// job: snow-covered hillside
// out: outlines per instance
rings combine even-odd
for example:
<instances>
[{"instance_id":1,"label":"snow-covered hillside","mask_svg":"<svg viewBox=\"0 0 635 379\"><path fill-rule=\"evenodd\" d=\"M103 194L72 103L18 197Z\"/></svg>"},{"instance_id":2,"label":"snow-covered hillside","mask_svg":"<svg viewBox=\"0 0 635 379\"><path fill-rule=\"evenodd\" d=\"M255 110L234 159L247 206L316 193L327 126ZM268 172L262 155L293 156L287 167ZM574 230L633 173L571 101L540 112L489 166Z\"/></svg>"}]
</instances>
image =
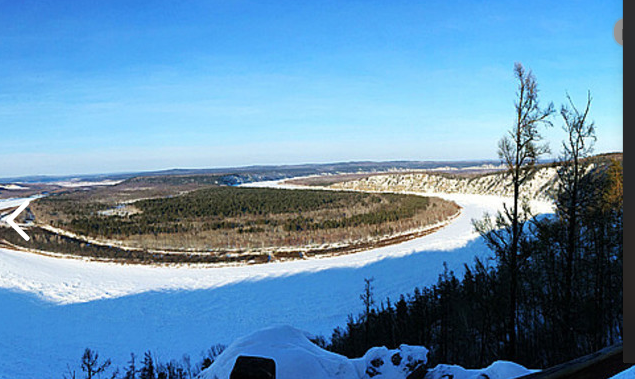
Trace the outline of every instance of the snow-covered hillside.
<instances>
[{"instance_id":1,"label":"snow-covered hillside","mask_svg":"<svg viewBox=\"0 0 635 379\"><path fill-rule=\"evenodd\" d=\"M345 324L348 315L360 313L362 307L359 296L363 288L363 279L374 277L375 295L380 300L412 291L414 287L434 284L446 261L449 269L462 273L464 262L472 262L475 256L487 258L490 252L472 229L471 220L501 209L503 198L495 196L453 194L441 196L455 201L464 208L461 215L446 227L435 233L399 244L345 256L236 267L168 267L132 266L49 257L0 249L0 379L59 378L69 364L76 363L86 346L97 350L102 357L111 357L115 365L123 366L133 351L138 355L149 349L162 359L177 358L187 352L195 362L211 345L218 343L229 344L235 339L271 325L286 324L328 337L334 327ZM537 212L549 212L550 204L535 202Z\"/></svg>"},{"instance_id":2,"label":"snow-covered hillside","mask_svg":"<svg viewBox=\"0 0 635 379\"><path fill-rule=\"evenodd\" d=\"M470 178L424 173L403 173L379 175L375 175L362 179L334 184L330 187L337 189L348 189L368 191L423 192L493 195L508 197L513 196L513 188L510 184L510 175L505 172L498 172ZM523 185L523 194L529 198L547 201L551 199L557 183L557 170L553 167L543 167L535 172L531 179Z\"/></svg>"}]
</instances>

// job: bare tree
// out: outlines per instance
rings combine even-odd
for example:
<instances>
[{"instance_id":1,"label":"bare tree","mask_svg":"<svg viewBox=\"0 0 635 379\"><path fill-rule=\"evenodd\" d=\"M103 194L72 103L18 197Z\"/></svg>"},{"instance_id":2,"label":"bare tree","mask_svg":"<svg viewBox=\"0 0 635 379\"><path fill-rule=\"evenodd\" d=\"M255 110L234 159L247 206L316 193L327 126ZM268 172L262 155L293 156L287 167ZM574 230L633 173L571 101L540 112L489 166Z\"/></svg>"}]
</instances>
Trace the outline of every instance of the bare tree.
<instances>
[{"instance_id":1,"label":"bare tree","mask_svg":"<svg viewBox=\"0 0 635 379\"><path fill-rule=\"evenodd\" d=\"M572 343L573 338L572 323L572 312L573 284L575 268L579 253L579 219L584 202L581 196L580 180L587 170L589 162L584 159L592 153L594 143L596 139L594 123L587 121L592 99L589 91L585 107L581 112L576 108L570 96L567 94L568 104L562 105L560 112L564 122L563 129L568 135L562 144L562 155L560 159L561 166L558 171L559 185L559 193L557 199L557 212L563 223L566 235L565 256L564 310L563 321L568 330L565 343Z\"/></svg>"},{"instance_id":2,"label":"bare tree","mask_svg":"<svg viewBox=\"0 0 635 379\"><path fill-rule=\"evenodd\" d=\"M76 373L74 369L73 371L67 363L67 371L63 376L64 379L76 379Z\"/></svg>"},{"instance_id":3,"label":"bare tree","mask_svg":"<svg viewBox=\"0 0 635 379\"><path fill-rule=\"evenodd\" d=\"M365 285L364 291L360 296L365 308L364 312L364 322L365 342L367 346L369 342L369 320L372 308L375 304L373 291L374 289L372 285L374 278L364 278Z\"/></svg>"},{"instance_id":4,"label":"bare tree","mask_svg":"<svg viewBox=\"0 0 635 379\"><path fill-rule=\"evenodd\" d=\"M134 353L131 353L131 358L129 362L127 363L129 364L125 372L124 377L123 379L136 379L136 375L138 371L136 367L136 357Z\"/></svg>"},{"instance_id":5,"label":"bare tree","mask_svg":"<svg viewBox=\"0 0 635 379\"><path fill-rule=\"evenodd\" d=\"M86 348L84 353L82 357L81 366L82 371L86 373L86 379L93 379L97 375L103 373L111 364L110 358L102 363L99 363L99 354L96 352L88 348Z\"/></svg>"},{"instance_id":6,"label":"bare tree","mask_svg":"<svg viewBox=\"0 0 635 379\"><path fill-rule=\"evenodd\" d=\"M504 211L497 214L494 222L488 215L484 220L474 222L476 229L484 238L486 242L495 252L502 268L509 277L509 298L507 324L507 353L509 359L515 359L517 334L516 328L517 320L517 305L518 279L520 262L526 258L520 247L525 237L524 225L531 217L527 199L521 195L521 187L532 176L538 158L549 151L547 145L542 143L542 137L539 130L539 126L551 126L550 117L555 111L551 103L545 108L540 107L538 99L538 89L535 77L531 71L526 71L520 62L514 65L514 73L518 83L514 125L498 144L498 154L508 173L513 189L513 205L504 205Z\"/></svg>"}]
</instances>

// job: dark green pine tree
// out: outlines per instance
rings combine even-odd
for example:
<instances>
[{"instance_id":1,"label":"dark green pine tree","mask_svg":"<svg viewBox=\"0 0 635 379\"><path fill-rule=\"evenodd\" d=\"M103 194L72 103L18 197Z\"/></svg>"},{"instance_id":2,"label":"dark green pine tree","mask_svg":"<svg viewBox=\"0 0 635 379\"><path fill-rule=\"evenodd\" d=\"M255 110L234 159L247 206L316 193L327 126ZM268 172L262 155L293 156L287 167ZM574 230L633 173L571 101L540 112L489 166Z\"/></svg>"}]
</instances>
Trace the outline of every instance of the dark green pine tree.
<instances>
[{"instance_id":1,"label":"dark green pine tree","mask_svg":"<svg viewBox=\"0 0 635 379\"><path fill-rule=\"evenodd\" d=\"M137 377L138 369L137 371L135 359L136 358L134 353L131 353L131 358L129 362L124 375L124 379L136 379Z\"/></svg>"},{"instance_id":2,"label":"dark green pine tree","mask_svg":"<svg viewBox=\"0 0 635 379\"><path fill-rule=\"evenodd\" d=\"M143 365L140 371L139 379L156 379L156 375L153 358L150 351L147 351L144 355Z\"/></svg>"}]
</instances>

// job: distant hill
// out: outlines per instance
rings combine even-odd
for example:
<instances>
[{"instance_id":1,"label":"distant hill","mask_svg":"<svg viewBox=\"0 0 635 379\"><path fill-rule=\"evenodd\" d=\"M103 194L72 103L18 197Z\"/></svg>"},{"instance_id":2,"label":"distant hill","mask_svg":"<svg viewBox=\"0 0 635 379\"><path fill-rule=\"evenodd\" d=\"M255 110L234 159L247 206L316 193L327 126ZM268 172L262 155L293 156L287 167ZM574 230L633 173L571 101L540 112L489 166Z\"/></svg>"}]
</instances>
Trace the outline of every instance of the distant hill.
<instances>
[{"instance_id":1,"label":"distant hill","mask_svg":"<svg viewBox=\"0 0 635 379\"><path fill-rule=\"evenodd\" d=\"M444 167L462 168L466 167L490 164L498 164L498 161L486 160L474 160L472 161L396 161L378 162L368 161L342 162L317 164L279 165L262 165L228 168L184 169L172 169L155 171L101 174L51 176L44 175L0 178L0 183L50 183L64 181L85 181L124 180L139 177L210 175L234 175L238 181L250 180L252 178L259 180L270 180L282 179L297 176L343 173L372 172L384 172L402 170L423 170Z\"/></svg>"}]
</instances>

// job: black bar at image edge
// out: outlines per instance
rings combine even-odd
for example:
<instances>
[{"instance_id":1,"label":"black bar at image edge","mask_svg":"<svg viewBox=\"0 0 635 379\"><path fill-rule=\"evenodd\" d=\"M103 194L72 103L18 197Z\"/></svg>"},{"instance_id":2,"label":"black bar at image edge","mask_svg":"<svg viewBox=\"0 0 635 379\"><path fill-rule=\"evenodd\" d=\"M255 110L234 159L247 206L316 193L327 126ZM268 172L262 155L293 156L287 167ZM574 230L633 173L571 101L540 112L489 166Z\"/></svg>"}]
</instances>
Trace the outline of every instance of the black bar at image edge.
<instances>
[{"instance_id":1,"label":"black bar at image edge","mask_svg":"<svg viewBox=\"0 0 635 379\"><path fill-rule=\"evenodd\" d=\"M625 194L624 199L624 228L625 232L623 238L624 244L623 267L623 358L625 363L635 363L635 254L635 233L631 233L635 228L635 200ZM631 168L635 166L635 154L631 153L628 147L634 139L634 132L631 126L635 124L635 113L629 105L633 103L633 84L634 80L633 69L635 65L635 59L633 59L632 48L624 50L623 92L624 96L623 103L623 117L624 175L624 194L629 193L635 186L633 182L635 177ZM624 7L624 13L633 13L634 5L631 1L628 7ZM632 34L627 30L623 33L628 35ZM625 39L630 40L627 35Z\"/></svg>"}]
</instances>

